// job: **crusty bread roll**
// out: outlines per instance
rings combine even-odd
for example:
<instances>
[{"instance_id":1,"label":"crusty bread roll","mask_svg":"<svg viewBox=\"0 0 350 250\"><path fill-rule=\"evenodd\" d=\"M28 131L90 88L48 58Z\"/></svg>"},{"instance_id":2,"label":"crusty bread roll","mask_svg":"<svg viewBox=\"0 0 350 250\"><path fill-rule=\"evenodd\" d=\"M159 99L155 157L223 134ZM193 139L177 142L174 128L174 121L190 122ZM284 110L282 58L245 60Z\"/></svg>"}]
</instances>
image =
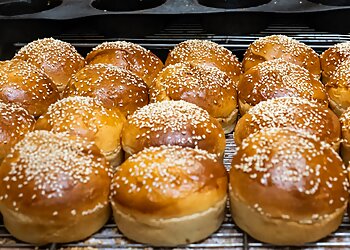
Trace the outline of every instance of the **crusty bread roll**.
<instances>
[{"instance_id":1,"label":"crusty bread roll","mask_svg":"<svg viewBox=\"0 0 350 250\"><path fill-rule=\"evenodd\" d=\"M254 238L260 241L276 245L298 245L319 240L336 230L341 223L348 202L349 190L348 173L339 156L328 143L321 141L316 137L304 132L285 128L269 128L247 137L243 142L232 162L232 167L230 171L230 198L232 215L236 224Z\"/></svg>"},{"instance_id":2,"label":"crusty bread roll","mask_svg":"<svg viewBox=\"0 0 350 250\"><path fill-rule=\"evenodd\" d=\"M50 106L46 114L40 117L37 122L35 128L38 130L47 130L55 132L68 132L75 135L83 137L95 142L98 147L109 161L112 166L118 166L123 159L123 152L121 146L121 131L126 120L123 114L116 108L105 108L101 102L90 97L73 96L63 99Z\"/></svg>"},{"instance_id":3,"label":"crusty bread roll","mask_svg":"<svg viewBox=\"0 0 350 250\"><path fill-rule=\"evenodd\" d=\"M224 131L216 119L212 118L208 112L194 104L183 101L164 101L149 104L137 110L131 115L123 128L122 135L122 145L127 157L149 147L154 147L164 145L177 145L187 147L203 149L215 154L222 159L226 144Z\"/></svg>"},{"instance_id":4,"label":"crusty bread roll","mask_svg":"<svg viewBox=\"0 0 350 250\"><path fill-rule=\"evenodd\" d=\"M325 51L321 54L320 59L322 71L322 79L323 83L327 83L334 72L343 61L350 59L350 42L346 42L342 43L339 43L331 47Z\"/></svg>"},{"instance_id":5,"label":"crusty bread roll","mask_svg":"<svg viewBox=\"0 0 350 250\"><path fill-rule=\"evenodd\" d=\"M76 50L71 44L56 39L50 38L45 38L34 41L21 48L15 56L14 58L24 60L34 65L43 70L56 85L60 93L64 89L72 75L85 66L85 61L84 59Z\"/></svg>"},{"instance_id":6,"label":"crusty bread roll","mask_svg":"<svg viewBox=\"0 0 350 250\"><path fill-rule=\"evenodd\" d=\"M326 88L329 98L330 106L335 113L339 116L347 110L350 105L350 56L348 60L344 60L342 63L338 64L337 68L333 71L326 84ZM350 49L348 53L350 54Z\"/></svg>"},{"instance_id":7,"label":"crusty bread roll","mask_svg":"<svg viewBox=\"0 0 350 250\"><path fill-rule=\"evenodd\" d=\"M311 102L305 99L294 97L282 97L261 102L251 109L241 118L237 124L234 135L236 144L240 146L245 138L254 133L266 128L277 128L290 127L304 130L311 134L332 145L335 150L338 151L340 145L341 129L338 117L329 109L326 106Z\"/></svg>"},{"instance_id":8,"label":"crusty bread roll","mask_svg":"<svg viewBox=\"0 0 350 250\"><path fill-rule=\"evenodd\" d=\"M227 174L224 166L216 159L216 155L210 154L203 150L188 148L182 148L178 146L162 146L157 148L148 148L131 157L120 166L116 171L113 178L111 188L111 201L114 214L114 218L119 229L125 236L133 240L155 246L174 246L192 243L203 239L207 237L219 228L225 216L225 211L227 192Z\"/></svg>"},{"instance_id":9,"label":"crusty bread roll","mask_svg":"<svg viewBox=\"0 0 350 250\"><path fill-rule=\"evenodd\" d=\"M131 114L137 109L147 104L149 100L148 93L148 87L141 78L129 71L112 65L104 64L92 64L85 67L73 76L67 86L63 93L63 97L74 96L87 96L96 98L103 102L103 105L108 108L117 107L125 116L129 116Z\"/></svg>"},{"instance_id":10,"label":"crusty bread roll","mask_svg":"<svg viewBox=\"0 0 350 250\"><path fill-rule=\"evenodd\" d=\"M226 133L232 132L235 126L238 114L237 93L232 81L226 74L215 67L205 65L196 65L192 63L178 63L173 65L169 65L160 72L155 80L153 85L150 90L151 101L178 100L183 100L195 104L208 111L210 115L218 120Z\"/></svg>"},{"instance_id":11,"label":"crusty bread roll","mask_svg":"<svg viewBox=\"0 0 350 250\"><path fill-rule=\"evenodd\" d=\"M10 151L13 146L24 137L25 134L33 130L35 122L35 118L29 114L27 110L15 104L7 104L1 101L0 102L0 164L4 158ZM1 180L0 183L1 186Z\"/></svg>"},{"instance_id":12,"label":"crusty bread roll","mask_svg":"<svg viewBox=\"0 0 350 250\"><path fill-rule=\"evenodd\" d=\"M88 64L96 64L101 63L106 64L110 64L129 70L144 80L145 83L149 86L151 86L153 80L159 72L163 67L162 61L155 55L150 51L144 48L139 45L133 43L122 41L118 41L114 42L105 42L101 44L96 47L87 55L86 59Z\"/></svg>"},{"instance_id":13,"label":"crusty bread roll","mask_svg":"<svg viewBox=\"0 0 350 250\"><path fill-rule=\"evenodd\" d=\"M45 73L33 65L21 60L13 59L14 60L0 62L0 98L3 102L19 104L29 111L30 114L37 117L46 112L49 105L57 101L59 97L59 94L56 86L48 77Z\"/></svg>"},{"instance_id":14,"label":"crusty bread roll","mask_svg":"<svg viewBox=\"0 0 350 250\"><path fill-rule=\"evenodd\" d=\"M242 115L246 113L250 108L262 101L270 99L284 97L288 96L293 97L300 97L323 104L328 106L328 99L325 88L321 82L313 75L305 69L295 64L288 62L283 59L274 60L263 62L250 69L242 76L238 86L238 90L239 108Z\"/></svg>"},{"instance_id":15,"label":"crusty bread roll","mask_svg":"<svg viewBox=\"0 0 350 250\"><path fill-rule=\"evenodd\" d=\"M273 35L269 36L263 37L253 42L248 48L244 56L243 63L242 61L244 72L248 71L251 68L263 62L280 58L285 60L291 63L296 64L308 70L312 74L316 76L319 80L321 72L319 55L310 47L305 44L286 36L282 35Z\"/></svg>"},{"instance_id":16,"label":"crusty bread roll","mask_svg":"<svg viewBox=\"0 0 350 250\"><path fill-rule=\"evenodd\" d=\"M166 66L171 65L182 62L185 62L195 64L203 64L216 67L227 74L232 80L236 87L239 80L239 78L242 73L242 66L238 59L232 52L220 45L211 41L205 40L195 40L188 40L180 43L174 47L171 51L168 56L165 64Z\"/></svg>"},{"instance_id":17,"label":"crusty bread roll","mask_svg":"<svg viewBox=\"0 0 350 250\"><path fill-rule=\"evenodd\" d=\"M6 229L17 239L37 245L42 245L50 243L61 243L82 240L99 230L109 219L110 211L108 200L111 177L111 171L108 163L95 145L81 139L71 137L65 133L54 133L47 131L35 131L29 133L16 145L8 156L3 161L0 168L0 208Z\"/></svg>"}]
</instances>

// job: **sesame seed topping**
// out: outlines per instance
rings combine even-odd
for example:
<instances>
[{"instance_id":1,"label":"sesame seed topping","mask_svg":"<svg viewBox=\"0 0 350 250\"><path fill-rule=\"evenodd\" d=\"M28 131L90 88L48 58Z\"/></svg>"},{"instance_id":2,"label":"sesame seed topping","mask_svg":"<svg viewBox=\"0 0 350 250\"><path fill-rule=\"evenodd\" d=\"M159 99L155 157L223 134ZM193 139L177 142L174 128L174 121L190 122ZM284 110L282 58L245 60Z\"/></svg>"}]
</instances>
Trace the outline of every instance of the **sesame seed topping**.
<instances>
[{"instance_id":1,"label":"sesame seed topping","mask_svg":"<svg viewBox=\"0 0 350 250\"><path fill-rule=\"evenodd\" d=\"M109 165L104 163L101 158L87 152L93 148L94 144L79 138L73 139L65 133L54 133L42 130L38 130L27 134L20 142L16 144L12 150L11 155L7 156L3 164L9 164L10 168L4 177L10 185L21 185L32 190L31 200L35 200L38 196L55 197L61 197L69 188L66 186L70 183L75 185L79 183L84 184L88 182L96 169L102 169L110 174ZM12 192L2 190L5 194L0 194L2 196L9 196ZM24 176L21 178L16 178L16 181L12 177ZM56 210L52 215L58 215Z\"/></svg>"}]
</instances>

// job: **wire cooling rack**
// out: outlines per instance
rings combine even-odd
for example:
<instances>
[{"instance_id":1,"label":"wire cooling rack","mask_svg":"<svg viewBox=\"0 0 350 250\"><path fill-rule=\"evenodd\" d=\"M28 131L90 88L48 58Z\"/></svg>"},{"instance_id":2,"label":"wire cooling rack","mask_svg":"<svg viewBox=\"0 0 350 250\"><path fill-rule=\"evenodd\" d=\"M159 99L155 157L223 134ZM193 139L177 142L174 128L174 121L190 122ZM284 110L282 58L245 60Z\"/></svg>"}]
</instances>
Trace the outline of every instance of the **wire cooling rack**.
<instances>
[{"instance_id":1,"label":"wire cooling rack","mask_svg":"<svg viewBox=\"0 0 350 250\"><path fill-rule=\"evenodd\" d=\"M318 32L311 28L304 26L296 25L274 24L259 33L250 35L240 36L224 36L207 33L201 27L199 23L187 23L185 24L177 23L170 26L161 32L153 35L142 38L110 38L97 34L62 34L56 38L72 43L82 54L86 54L93 47L105 41L120 40L125 40L137 43L151 50L164 60L168 52L173 46L182 41L189 39L209 39L218 43L233 51L237 56L242 57L243 53L251 42L260 37L275 34L284 34L306 43L315 49L316 51L321 52L336 43L350 41L350 35L344 35L332 34L324 32ZM327 237L315 243L309 243L302 247L286 247L282 248L262 243L253 239L234 225L230 214L227 213L225 220L220 229L204 241L177 248L175 249L247 249L251 250L260 249L350 249L350 225L349 216L345 216L341 225L338 230ZM119 232L115 224L110 220L100 231L84 241L67 244L52 244L39 248L48 249L108 249L153 249L144 245L129 241ZM15 240L6 230L0 218L0 249L30 249L34 246ZM228 169L230 166L231 160L236 151L236 147L231 134L227 138L227 146L224 158L224 164ZM6 50L8 54L12 54L26 43L19 42L9 46L7 44Z\"/></svg>"}]
</instances>

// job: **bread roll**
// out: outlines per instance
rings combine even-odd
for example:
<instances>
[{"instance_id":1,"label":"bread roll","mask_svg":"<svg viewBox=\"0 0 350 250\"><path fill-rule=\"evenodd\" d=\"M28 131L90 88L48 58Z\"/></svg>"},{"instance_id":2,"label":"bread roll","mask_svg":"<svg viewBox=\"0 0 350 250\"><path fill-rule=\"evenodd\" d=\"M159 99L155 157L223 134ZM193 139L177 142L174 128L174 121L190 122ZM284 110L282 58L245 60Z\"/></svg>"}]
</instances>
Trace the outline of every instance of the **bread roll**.
<instances>
[{"instance_id":1,"label":"bread roll","mask_svg":"<svg viewBox=\"0 0 350 250\"><path fill-rule=\"evenodd\" d=\"M343 43L339 43L331 47L322 53L320 58L322 70L322 79L323 83L327 83L334 72L343 61L350 59L350 42L345 42Z\"/></svg>"},{"instance_id":2,"label":"bread roll","mask_svg":"<svg viewBox=\"0 0 350 250\"><path fill-rule=\"evenodd\" d=\"M113 166L118 166L123 159L123 152L121 146L121 132L126 120L123 114L116 108L105 108L101 102L95 99L88 97L75 96L66 98L59 101L49 107L48 112L39 118L36 124L36 130L47 130L55 132L68 132L74 135L86 138L95 142L98 147Z\"/></svg>"},{"instance_id":3,"label":"bread roll","mask_svg":"<svg viewBox=\"0 0 350 250\"><path fill-rule=\"evenodd\" d=\"M17 144L1 164L0 171L0 210L3 216L5 227L16 239L37 245L42 245L50 243L62 243L82 240L99 230L109 219L110 211L108 200L111 177L111 172L108 164L96 146L89 142L79 139L75 139L64 133L54 133L46 131L35 131L27 134L24 139Z\"/></svg>"},{"instance_id":4,"label":"bread roll","mask_svg":"<svg viewBox=\"0 0 350 250\"><path fill-rule=\"evenodd\" d=\"M74 96L87 96L99 99L106 108L110 108L117 107L126 117L133 113L136 109L148 104L149 99L148 94L148 87L141 78L129 71L112 65L102 64L95 64L91 65L88 65L74 75L72 77L63 93L63 97Z\"/></svg>"},{"instance_id":5,"label":"bread roll","mask_svg":"<svg viewBox=\"0 0 350 250\"><path fill-rule=\"evenodd\" d=\"M59 92L63 91L68 82L72 75L85 66L85 61L84 59L76 50L71 44L56 39L50 38L44 38L32 42L21 48L15 56L15 58L19 59L24 60L34 65L43 70L56 85L59 91Z\"/></svg>"},{"instance_id":6,"label":"bread roll","mask_svg":"<svg viewBox=\"0 0 350 250\"><path fill-rule=\"evenodd\" d=\"M164 145L177 145L187 147L203 149L215 154L222 158L226 145L224 132L221 126L215 119L210 116L208 112L199 107L194 104L183 101L162 101L147 105L139 109L131 115L123 129L122 136L122 142L123 148L127 155L132 155L148 147L154 147Z\"/></svg>"},{"instance_id":7,"label":"bread roll","mask_svg":"<svg viewBox=\"0 0 350 250\"><path fill-rule=\"evenodd\" d=\"M247 112L239 121L235 130L235 141L238 146L242 145L242 141L250 135L266 128L277 128L290 127L304 130L311 134L332 145L335 150L339 151L341 132L340 123L338 117L329 109L326 106L311 102L305 99L293 97L284 97L261 102Z\"/></svg>"},{"instance_id":8,"label":"bread roll","mask_svg":"<svg viewBox=\"0 0 350 250\"><path fill-rule=\"evenodd\" d=\"M339 116L347 110L350 105L350 56L348 61L346 60L339 64L336 69L332 72L332 74L329 78L328 82L326 84L326 88L329 98L330 106L335 113Z\"/></svg>"},{"instance_id":9,"label":"bread roll","mask_svg":"<svg viewBox=\"0 0 350 250\"><path fill-rule=\"evenodd\" d=\"M230 194L231 210L234 222L251 236L260 241L276 245L299 245L320 240L337 229L341 222L348 203L349 191L348 172L338 155L329 144L321 141L316 137L302 131L283 128L269 128L247 137L243 142L232 162L232 167L230 171Z\"/></svg>"},{"instance_id":10,"label":"bread roll","mask_svg":"<svg viewBox=\"0 0 350 250\"><path fill-rule=\"evenodd\" d=\"M328 99L325 88L322 83L305 69L295 64L286 61L282 59L273 60L264 62L248 70L242 77L238 85L238 90L239 108L242 115L246 113L250 108L262 101L275 98L286 97L299 97L323 104L328 107Z\"/></svg>"},{"instance_id":11,"label":"bread roll","mask_svg":"<svg viewBox=\"0 0 350 250\"><path fill-rule=\"evenodd\" d=\"M150 90L151 99L152 101L177 100L183 100L195 104L208 111L211 116L217 119L224 129L225 133L229 133L233 131L236 123L238 113L237 98L237 93L231 79L226 74L215 67L204 65L196 65L192 63L179 63L167 66L159 74Z\"/></svg>"},{"instance_id":12,"label":"bread roll","mask_svg":"<svg viewBox=\"0 0 350 250\"><path fill-rule=\"evenodd\" d=\"M175 46L173 50L169 54L166 61L165 65L167 66L182 62L185 62L195 64L203 64L216 67L227 74L232 80L236 87L239 79L239 78L242 73L242 66L238 59L232 52L216 43L206 40L189 40L182 42Z\"/></svg>"},{"instance_id":13,"label":"bread roll","mask_svg":"<svg viewBox=\"0 0 350 250\"><path fill-rule=\"evenodd\" d=\"M270 36L263 37L253 42L248 48L244 56L243 62L243 66L244 72L248 71L251 68L265 61L268 61L280 58L285 60L289 62L300 66L308 70L311 74L315 75L319 80L321 71L319 55L310 47L305 44L286 36L282 35L272 35Z\"/></svg>"},{"instance_id":14,"label":"bread roll","mask_svg":"<svg viewBox=\"0 0 350 250\"><path fill-rule=\"evenodd\" d=\"M204 239L217 230L220 226L225 216L225 211L227 192L227 174L223 164L216 159L216 155L209 154L205 151L191 148L182 148L178 146L164 146L157 148L148 148L131 157L118 168L114 175L111 187L111 201L114 214L114 218L119 229L125 236L133 240L155 246L174 246L192 243Z\"/></svg>"},{"instance_id":15,"label":"bread roll","mask_svg":"<svg viewBox=\"0 0 350 250\"><path fill-rule=\"evenodd\" d=\"M17 105L13 104L7 104L1 101L0 102L0 164L4 158L10 151L13 146L24 137L25 134L34 129L35 120L34 117L29 114L27 110Z\"/></svg>"},{"instance_id":16,"label":"bread roll","mask_svg":"<svg viewBox=\"0 0 350 250\"><path fill-rule=\"evenodd\" d=\"M0 100L6 103L15 103L27 109L31 115L37 117L44 113L50 105L58 100L59 94L55 84L48 78L46 74L36 67L24 61L16 59L0 62Z\"/></svg>"},{"instance_id":17,"label":"bread roll","mask_svg":"<svg viewBox=\"0 0 350 250\"><path fill-rule=\"evenodd\" d=\"M150 51L144 48L139 45L133 43L122 41L118 41L114 42L105 42L101 44L96 47L87 55L86 59L89 64L96 64L101 63L106 64L110 64L129 70L144 80L145 83L149 86L151 86L153 80L159 72L163 67L162 61L155 55Z\"/></svg>"}]
</instances>

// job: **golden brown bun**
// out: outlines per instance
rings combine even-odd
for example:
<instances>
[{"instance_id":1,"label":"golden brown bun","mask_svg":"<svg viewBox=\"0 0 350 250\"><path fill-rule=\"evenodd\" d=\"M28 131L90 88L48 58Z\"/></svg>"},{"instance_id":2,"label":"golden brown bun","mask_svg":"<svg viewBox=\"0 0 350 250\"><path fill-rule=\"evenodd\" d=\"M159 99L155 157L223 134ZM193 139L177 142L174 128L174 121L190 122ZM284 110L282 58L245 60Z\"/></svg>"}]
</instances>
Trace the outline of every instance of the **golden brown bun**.
<instances>
[{"instance_id":1,"label":"golden brown bun","mask_svg":"<svg viewBox=\"0 0 350 250\"><path fill-rule=\"evenodd\" d=\"M154 147L164 145L177 145L187 147L203 149L222 157L226 146L225 135L221 126L215 119L210 116L208 112L194 104L183 101L164 101L149 104L137 110L129 118L123 129L122 136L122 143L124 151L129 155L134 154L148 147Z\"/></svg>"},{"instance_id":2,"label":"golden brown bun","mask_svg":"<svg viewBox=\"0 0 350 250\"><path fill-rule=\"evenodd\" d=\"M264 62L248 70L242 77L238 85L238 95L241 115L245 114L250 108L262 101L270 99L284 97L288 96L293 97L299 97L323 104L328 106L328 98L324 87L322 83L305 69L295 64L286 61L282 59L273 60Z\"/></svg>"},{"instance_id":3,"label":"golden brown bun","mask_svg":"<svg viewBox=\"0 0 350 250\"><path fill-rule=\"evenodd\" d=\"M117 107L126 116L130 115L137 109L147 104L149 100L148 93L148 88L144 81L131 72L112 65L102 64L95 64L91 65L88 65L74 75L72 77L63 93L63 97L74 96L87 96L96 98L103 102L103 105L108 108Z\"/></svg>"},{"instance_id":4,"label":"golden brown bun","mask_svg":"<svg viewBox=\"0 0 350 250\"><path fill-rule=\"evenodd\" d=\"M194 104L208 111L210 115L218 120L221 124L226 133L232 132L236 121L238 112L237 105L237 93L235 88L232 83L231 79L226 74L215 67L204 65L196 65L192 63L178 63L173 65L169 65L160 72L155 80L153 85L150 90L151 101L178 100L183 100Z\"/></svg>"},{"instance_id":5,"label":"golden brown bun","mask_svg":"<svg viewBox=\"0 0 350 250\"><path fill-rule=\"evenodd\" d=\"M242 61L244 72L248 71L251 68L265 61L268 61L280 58L285 60L289 62L300 66L306 69L317 78L320 78L321 71L319 55L310 47L305 44L293 39L283 35L274 35L261 38L253 42L248 48L244 56L243 63Z\"/></svg>"},{"instance_id":6,"label":"golden brown bun","mask_svg":"<svg viewBox=\"0 0 350 250\"><path fill-rule=\"evenodd\" d=\"M174 48L169 54L165 64L166 66L171 65L182 62L185 62L195 64L203 64L216 67L227 74L232 80L234 86L238 86L237 85L239 78L242 73L242 66L238 59L232 52L216 43L206 40L188 40L178 44Z\"/></svg>"},{"instance_id":7,"label":"golden brown bun","mask_svg":"<svg viewBox=\"0 0 350 250\"><path fill-rule=\"evenodd\" d=\"M340 43L333 46L328 49L322 53L320 59L322 71L322 80L324 84L328 83L328 82L332 76L332 75L339 65L344 61L350 59L350 42L343 42L345 43Z\"/></svg>"},{"instance_id":8,"label":"golden brown bun","mask_svg":"<svg viewBox=\"0 0 350 250\"><path fill-rule=\"evenodd\" d=\"M321 239L337 229L340 224L348 202L349 190L348 173L339 156L328 143L321 141L316 137L302 131L284 128L269 128L247 137L243 142L232 162L230 173L231 203L232 215L236 224L253 237L261 241L278 245L299 245Z\"/></svg>"},{"instance_id":9,"label":"golden brown bun","mask_svg":"<svg viewBox=\"0 0 350 250\"><path fill-rule=\"evenodd\" d=\"M113 166L117 166L121 163L122 157L121 140L120 142L122 128L126 120L123 114L116 108L105 108L101 102L90 97L85 97L76 96L63 99L50 106L46 114L45 114L39 118L36 124L36 130L47 130L55 132L68 132L74 135L80 136L88 139L94 141Z\"/></svg>"},{"instance_id":10,"label":"golden brown bun","mask_svg":"<svg viewBox=\"0 0 350 250\"><path fill-rule=\"evenodd\" d=\"M144 80L145 83L149 86L151 86L153 79L157 76L158 72L162 70L163 64L161 60L155 55L150 51L144 48L139 45L133 43L122 41L118 41L114 42L105 42L101 44L96 47L87 55L86 59L88 64L96 64L101 63L106 64L110 64L129 70Z\"/></svg>"},{"instance_id":11,"label":"golden brown bun","mask_svg":"<svg viewBox=\"0 0 350 250\"><path fill-rule=\"evenodd\" d=\"M131 157L122 164L116 171L113 178L111 188L111 200L118 228L128 237L134 240L153 245L172 246L194 242L207 237L219 227L223 220L225 203L227 195L227 175L224 165L218 161L216 155L201 150L176 146L162 146L157 148L148 148ZM209 210L221 211L217 217L205 222L210 229L199 228L197 223L204 224L194 217L199 217L203 220L207 220ZM148 229L139 227L129 228L122 223L131 217L142 224L148 225ZM178 231L178 235L170 235L173 231ZM197 230L203 230L199 236ZM157 228L150 225L157 223ZM141 234L142 229L147 236ZM185 223L191 221L191 226ZM218 210L217 204L221 204ZM136 226L134 220L132 226ZM161 234L162 238L158 239Z\"/></svg>"},{"instance_id":12,"label":"golden brown bun","mask_svg":"<svg viewBox=\"0 0 350 250\"><path fill-rule=\"evenodd\" d=\"M25 134L34 129L35 118L29 114L27 110L17 105L13 104L7 104L1 101L0 102L0 164L3 159L10 151L13 146L24 137Z\"/></svg>"},{"instance_id":13,"label":"golden brown bun","mask_svg":"<svg viewBox=\"0 0 350 250\"><path fill-rule=\"evenodd\" d=\"M284 97L261 102L247 112L238 122L235 131L235 141L238 146L242 145L242 141L250 135L266 128L277 128L290 127L304 130L311 134L332 145L335 150L339 151L341 132L340 123L338 117L329 109L323 105L311 102L305 99L293 97Z\"/></svg>"},{"instance_id":14,"label":"golden brown bun","mask_svg":"<svg viewBox=\"0 0 350 250\"><path fill-rule=\"evenodd\" d=\"M3 216L6 229L15 237L20 240L34 244L41 245L54 242L70 242L84 239L100 229L108 220L110 213L108 201L111 173L108 163L94 144L80 139L75 139L64 133L54 133L46 131L35 131L27 134L24 139L17 144L3 162L0 168L0 210Z\"/></svg>"},{"instance_id":15,"label":"golden brown bun","mask_svg":"<svg viewBox=\"0 0 350 250\"><path fill-rule=\"evenodd\" d=\"M350 161L350 108L349 108L340 116L340 120L341 126L342 136L341 155L346 166L348 166Z\"/></svg>"},{"instance_id":16,"label":"golden brown bun","mask_svg":"<svg viewBox=\"0 0 350 250\"><path fill-rule=\"evenodd\" d=\"M0 62L0 100L1 100L7 103L15 103L20 105L29 111L30 114L36 117L44 113L50 105L58 100L59 94L55 84L48 78L46 74L36 67L24 61L16 59Z\"/></svg>"},{"instance_id":17,"label":"golden brown bun","mask_svg":"<svg viewBox=\"0 0 350 250\"><path fill-rule=\"evenodd\" d=\"M56 85L60 93L65 87L69 81L72 75L85 66L85 61L84 59L76 50L71 44L56 39L50 38L46 38L44 39L40 39L32 42L20 49L14 58L24 60L34 65L43 70Z\"/></svg>"},{"instance_id":18,"label":"golden brown bun","mask_svg":"<svg viewBox=\"0 0 350 250\"><path fill-rule=\"evenodd\" d=\"M330 105L334 112L339 116L344 112L350 107L350 56L349 59L344 61L338 65L337 69L335 69L326 84L326 88L329 98ZM350 55L350 48L349 53Z\"/></svg>"}]
</instances>

